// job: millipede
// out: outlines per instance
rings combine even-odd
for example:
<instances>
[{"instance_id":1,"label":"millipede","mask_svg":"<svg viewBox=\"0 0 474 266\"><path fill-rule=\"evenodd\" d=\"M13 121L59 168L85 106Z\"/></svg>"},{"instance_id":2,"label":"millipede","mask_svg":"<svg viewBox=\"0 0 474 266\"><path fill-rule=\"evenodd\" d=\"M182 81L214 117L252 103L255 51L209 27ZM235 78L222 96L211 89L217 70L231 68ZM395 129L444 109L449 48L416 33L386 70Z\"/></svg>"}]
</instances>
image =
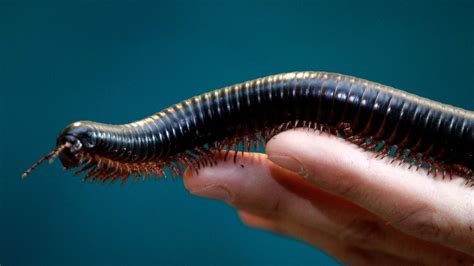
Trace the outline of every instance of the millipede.
<instances>
[{"instance_id":1,"label":"millipede","mask_svg":"<svg viewBox=\"0 0 474 266\"><path fill-rule=\"evenodd\" d=\"M248 152L256 150L281 131L300 127L335 135L374 153L379 157L391 156L391 162L406 163L418 169L425 169L429 174L447 176L457 175L466 179L466 184L474 185L474 112L444 104L384 85L355 77L333 73L308 71L277 74L221 88L183 101L141 120L121 125L113 125L87 121L74 122L62 130L56 141L56 148L31 166L22 176L26 178L38 165L47 160L52 161L58 156L65 170L77 168L76 174L85 173L84 180L106 182L120 180L123 185L130 176L136 181L141 175L142 179L166 176L166 172L174 176L181 176L186 166L196 171L205 166L218 163L216 153L225 151L225 159L230 155L235 162L237 152Z\"/></svg>"}]
</instances>

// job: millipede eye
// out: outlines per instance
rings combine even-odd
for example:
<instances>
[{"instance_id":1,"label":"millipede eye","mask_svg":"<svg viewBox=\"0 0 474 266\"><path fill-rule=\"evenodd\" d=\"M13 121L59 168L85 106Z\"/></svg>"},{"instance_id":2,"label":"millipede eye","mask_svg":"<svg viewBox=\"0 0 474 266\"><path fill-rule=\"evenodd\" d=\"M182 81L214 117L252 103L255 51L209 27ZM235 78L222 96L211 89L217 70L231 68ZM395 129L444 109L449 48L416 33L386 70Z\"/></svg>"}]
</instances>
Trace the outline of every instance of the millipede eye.
<instances>
[{"instance_id":1,"label":"millipede eye","mask_svg":"<svg viewBox=\"0 0 474 266\"><path fill-rule=\"evenodd\" d=\"M82 143L79 141L78 141L71 147L70 151L71 149L71 152L75 152L79 151L82 147Z\"/></svg>"}]
</instances>

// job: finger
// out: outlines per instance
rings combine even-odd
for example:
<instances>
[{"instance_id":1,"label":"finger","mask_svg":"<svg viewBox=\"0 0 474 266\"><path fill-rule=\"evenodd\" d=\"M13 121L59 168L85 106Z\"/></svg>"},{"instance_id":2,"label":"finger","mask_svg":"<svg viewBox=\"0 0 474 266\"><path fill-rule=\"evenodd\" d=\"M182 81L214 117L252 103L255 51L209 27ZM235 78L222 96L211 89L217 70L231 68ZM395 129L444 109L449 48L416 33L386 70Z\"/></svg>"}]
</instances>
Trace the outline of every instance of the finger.
<instances>
[{"instance_id":1,"label":"finger","mask_svg":"<svg viewBox=\"0 0 474 266\"><path fill-rule=\"evenodd\" d=\"M474 264L474 258L460 252L446 248L433 246L427 243L428 251L418 248L411 241L400 242L399 245L405 246L409 249L414 250L414 255L408 255L404 252L397 253L396 250L374 249L371 247L354 245L350 242L344 241L337 237L316 228L310 227L293 220L283 218L276 215L272 216L265 214L262 215L240 210L239 215L241 219L247 226L256 228L287 236L301 240L321 249L331 255L339 259L342 255L341 252L333 252L334 248L349 253L345 255L362 255L366 253L371 254L382 254L388 258L393 257L407 261L404 263L427 265L466 265L470 266ZM332 243L337 243L338 247L334 247ZM348 263L345 259L343 262Z\"/></svg>"},{"instance_id":2,"label":"finger","mask_svg":"<svg viewBox=\"0 0 474 266\"><path fill-rule=\"evenodd\" d=\"M305 130L291 130L280 134L269 141L266 147L269 159L283 167L299 173L324 190L350 200L376 214L394 226L407 233L428 240L437 242L465 252L474 256L474 190L464 185L465 180L459 177L455 177L450 181L432 177L420 172L408 169L407 165L390 164L390 158L384 159L376 159L373 153L366 152L356 146L333 136L322 135Z\"/></svg>"},{"instance_id":3,"label":"finger","mask_svg":"<svg viewBox=\"0 0 474 266\"><path fill-rule=\"evenodd\" d=\"M270 219L263 217L244 211L240 211L239 215L242 221L248 226L284 235L302 240L320 249L344 264L351 265L414 265L417 263L396 256L377 251L371 251L349 245L339 240L333 236L322 231L304 226L297 223L286 220L282 220Z\"/></svg>"},{"instance_id":4,"label":"finger","mask_svg":"<svg viewBox=\"0 0 474 266\"><path fill-rule=\"evenodd\" d=\"M201 169L198 175L193 172L187 171L184 180L185 185L192 193L206 197L223 200L237 208L272 217L276 215L282 219L297 221L309 227L316 228L332 235L345 242L368 249L377 250L399 255L408 258L419 258L434 263L458 256L456 252L433 243L420 240L401 233L372 214L357 206L338 197L322 191L296 174L281 168L266 159L266 155L254 154L247 154L242 158L238 157L237 164L232 161L220 162L214 167Z\"/></svg>"}]
</instances>

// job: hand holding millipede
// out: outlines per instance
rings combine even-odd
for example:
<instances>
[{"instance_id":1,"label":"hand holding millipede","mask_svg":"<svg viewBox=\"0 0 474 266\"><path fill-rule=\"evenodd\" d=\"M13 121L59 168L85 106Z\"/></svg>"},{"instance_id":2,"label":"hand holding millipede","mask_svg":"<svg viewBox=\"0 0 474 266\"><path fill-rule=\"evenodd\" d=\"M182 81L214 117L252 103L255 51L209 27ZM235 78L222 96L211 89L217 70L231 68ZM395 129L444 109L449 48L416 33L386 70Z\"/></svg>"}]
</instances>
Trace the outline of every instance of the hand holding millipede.
<instances>
[{"instance_id":1,"label":"hand holding millipede","mask_svg":"<svg viewBox=\"0 0 474 266\"><path fill-rule=\"evenodd\" d=\"M197 175L194 171L186 172L184 180L187 188L195 195L221 200L238 210L242 221L249 226L296 238L320 249L347 265L474 265L474 190L464 185L464 181L460 176L449 179L436 178L408 169L409 165L390 164L391 158L379 159L354 145L333 136L303 129L296 129L279 133L266 144L267 155L255 153L247 153L235 163L221 160L216 166L202 168Z\"/></svg>"},{"instance_id":2,"label":"hand holding millipede","mask_svg":"<svg viewBox=\"0 0 474 266\"><path fill-rule=\"evenodd\" d=\"M237 160L248 160L255 157L250 152L279 133L295 128L324 132L338 137L339 144L352 147L356 145L367 151L377 152L377 158L368 152L357 151L371 158L365 169L393 169L395 164L411 173L413 180L402 179L408 184L426 180L443 180L444 188L430 191L442 192L432 204L423 197L414 202L419 204L415 212L428 210L427 215L405 214L420 227L403 227L403 219L396 221L396 216L391 217L388 203L394 204L399 214L410 209L405 198L408 194L398 193L400 188L415 195L409 186L379 186L395 172L376 177L379 173L367 172L368 179L361 179L360 165L329 165L322 170L303 160L311 158L311 154L300 157L304 172L297 171L319 187L353 202L341 201L298 179L278 179L299 190L290 211L301 202L296 199L302 195L328 203L328 207L342 208L344 214L377 215L367 220L383 227L382 221L402 225L399 230L409 234L387 242L400 247L407 241L421 244L410 250L391 249L384 240L373 262L398 262L392 253L408 254L400 262L405 263L408 255L411 260L427 262L412 250L424 249L434 253L428 264L451 262L455 257L458 263L472 263L471 258L460 251L474 256L473 217L473 187L474 151L474 112L439 103L376 83L344 75L321 72L299 72L270 76L219 89L184 101L142 120L123 125L111 125L86 121L75 122L64 129L57 139L56 148L37 162L23 174L23 178L44 161L59 157L65 169L79 168L75 174L86 173L84 180L105 182L121 180L122 185L131 175L136 180L141 177L164 176L166 168L174 175L182 175L184 167L189 167L187 185L193 189L192 180L199 183L202 177L210 176L208 165L213 170L248 165L263 177L252 181L264 196L268 187L257 185L276 176L261 172L257 169L276 169L266 161L261 168L249 162L236 164ZM344 261L357 263L354 253L367 254L354 249L351 258L345 260L347 253L335 248L334 239L319 230L308 229L308 224L301 224L317 217L288 218L288 212L280 220L264 215L244 204L243 220L251 225L289 234L318 246ZM449 204L459 204L458 215L436 216L438 206L449 209L442 199L447 196ZM334 182L323 182L331 179L314 179L317 174L323 175L327 169L326 177L335 174L344 190L334 190ZM234 170L228 177L237 176L242 185L249 184L245 176L239 176ZM412 228L437 232L433 234L407 232ZM250 153L242 159L233 150ZM384 192L385 198L363 192ZM421 243L412 236L436 243ZM355 189L347 185L354 181L360 186ZM393 228L382 228L396 237ZM303 148L317 143L300 143ZM323 146L312 149L316 155ZM222 163L219 153L225 159L233 158ZM294 175L288 172L277 176ZM423 169L425 173L421 174L415 170ZM288 156L302 155L297 152ZM315 242L314 235L321 241Z\"/></svg>"}]
</instances>

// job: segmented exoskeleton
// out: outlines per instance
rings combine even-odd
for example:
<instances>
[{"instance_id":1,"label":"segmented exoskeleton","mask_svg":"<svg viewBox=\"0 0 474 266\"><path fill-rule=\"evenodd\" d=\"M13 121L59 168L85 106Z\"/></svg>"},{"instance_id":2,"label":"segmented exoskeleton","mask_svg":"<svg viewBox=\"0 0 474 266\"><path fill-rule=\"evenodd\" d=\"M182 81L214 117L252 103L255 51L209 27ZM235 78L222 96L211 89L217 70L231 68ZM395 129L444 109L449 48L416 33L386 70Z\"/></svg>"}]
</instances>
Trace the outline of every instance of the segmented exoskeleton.
<instances>
[{"instance_id":1,"label":"segmented exoskeleton","mask_svg":"<svg viewBox=\"0 0 474 266\"><path fill-rule=\"evenodd\" d=\"M163 176L167 167L173 174L180 175L183 164L197 170L204 165L215 163L215 152L223 150L236 150L249 151L258 144L264 143L277 133L291 128L304 127L335 134L368 150L374 150L383 156L389 153L396 159L419 167L423 165L428 171L460 175L472 181L474 165L474 113L469 111L436 102L380 84L345 75L321 72L293 72L265 77L226 87L185 100L144 119L124 125L112 125L86 121L76 122L66 127L58 137L56 149L44 157L25 172L24 177L44 160L59 157L65 169L83 166L77 173L87 172L85 179L107 181L121 179L122 183L130 176Z\"/></svg>"}]
</instances>

